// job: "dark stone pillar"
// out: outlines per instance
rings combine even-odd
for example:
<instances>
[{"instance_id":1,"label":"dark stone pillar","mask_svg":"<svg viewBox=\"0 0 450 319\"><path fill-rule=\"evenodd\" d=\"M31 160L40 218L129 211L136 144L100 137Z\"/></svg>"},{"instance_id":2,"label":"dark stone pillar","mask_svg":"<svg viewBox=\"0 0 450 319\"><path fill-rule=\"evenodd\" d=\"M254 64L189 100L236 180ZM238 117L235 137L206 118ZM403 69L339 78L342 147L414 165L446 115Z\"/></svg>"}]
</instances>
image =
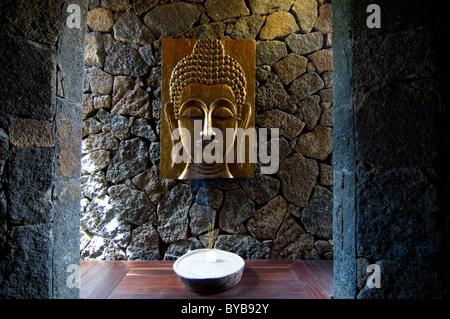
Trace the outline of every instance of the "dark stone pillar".
<instances>
[{"instance_id":1,"label":"dark stone pillar","mask_svg":"<svg viewBox=\"0 0 450 319\"><path fill-rule=\"evenodd\" d=\"M68 265L79 265L79 212L80 188L79 183L81 131L81 112L84 50L85 16L88 1L78 0L65 1L61 0L47 1L44 6L40 1L6 0L0 3L0 74L2 81L0 92L0 298L79 298L79 288L71 288L65 284L70 273L66 272ZM66 9L68 4L79 4L81 11L81 28L67 29L66 21L69 14Z\"/></svg>"},{"instance_id":2,"label":"dark stone pillar","mask_svg":"<svg viewBox=\"0 0 450 319\"><path fill-rule=\"evenodd\" d=\"M440 34L445 34L441 13L446 12L440 3L431 4L424 1L376 1L381 9L381 29L369 29L366 24L368 5L374 1L337 1L333 2L334 85L334 193L335 298L441 298L445 293L445 281L448 226L448 217L446 167L442 160L448 152L448 131L443 130L442 119L448 117L445 94L445 79L438 51ZM366 284L369 274L366 267L370 264L377 264L381 271L381 288L369 288Z\"/></svg>"}]
</instances>

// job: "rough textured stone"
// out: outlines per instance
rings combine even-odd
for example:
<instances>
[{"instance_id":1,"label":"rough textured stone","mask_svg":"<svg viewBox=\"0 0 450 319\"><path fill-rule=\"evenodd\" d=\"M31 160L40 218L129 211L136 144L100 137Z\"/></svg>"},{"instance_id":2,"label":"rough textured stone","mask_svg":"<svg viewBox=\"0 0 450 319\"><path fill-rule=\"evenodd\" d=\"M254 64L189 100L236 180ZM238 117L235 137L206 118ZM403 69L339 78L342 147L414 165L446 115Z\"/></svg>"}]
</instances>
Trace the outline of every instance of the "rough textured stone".
<instances>
[{"instance_id":1,"label":"rough textured stone","mask_svg":"<svg viewBox=\"0 0 450 319\"><path fill-rule=\"evenodd\" d=\"M87 230L91 233L112 240L123 247L128 243L130 235L130 224L125 221L122 217L120 211L116 211L110 203L111 199L108 195L92 200L86 208L85 213L81 218L80 223L82 228Z\"/></svg>"},{"instance_id":2,"label":"rough textured stone","mask_svg":"<svg viewBox=\"0 0 450 319\"><path fill-rule=\"evenodd\" d=\"M324 164L320 164L320 173L319 180L321 185L326 186L333 186L333 167L330 165Z\"/></svg>"},{"instance_id":3,"label":"rough textured stone","mask_svg":"<svg viewBox=\"0 0 450 319\"><path fill-rule=\"evenodd\" d=\"M115 75L123 75L142 76L148 72L148 68L147 64L143 61L138 52L132 48L127 46L119 41L115 42L110 51L106 56L105 61L105 65L104 70L109 73Z\"/></svg>"},{"instance_id":4,"label":"rough textured stone","mask_svg":"<svg viewBox=\"0 0 450 319\"><path fill-rule=\"evenodd\" d=\"M333 207L333 193L325 188L316 185L311 199L306 208L302 211L301 219L306 231L310 234L320 238L331 239L333 231L332 227Z\"/></svg>"},{"instance_id":5,"label":"rough textured stone","mask_svg":"<svg viewBox=\"0 0 450 319\"><path fill-rule=\"evenodd\" d=\"M281 38L295 32L299 31L299 28L294 17L289 12L279 11L271 14L267 16L266 21L264 26L261 30L259 37L262 40L272 40L276 39Z\"/></svg>"},{"instance_id":6,"label":"rough textured stone","mask_svg":"<svg viewBox=\"0 0 450 319\"><path fill-rule=\"evenodd\" d=\"M108 191L111 197L111 203L117 211L121 212L123 218L129 222L135 225L141 225L145 223L156 208L150 201L144 192L132 189L124 184L119 184L121 185L116 185L109 188Z\"/></svg>"},{"instance_id":7,"label":"rough textured stone","mask_svg":"<svg viewBox=\"0 0 450 319\"><path fill-rule=\"evenodd\" d=\"M426 299L442 298L442 289L440 275L435 270L422 267L417 264L410 264L386 260L382 260L375 263L380 267L381 273L381 287L376 289L370 288L365 285L361 290L357 296L358 299ZM359 271L365 272L367 268ZM370 275L368 272L366 276Z\"/></svg>"},{"instance_id":8,"label":"rough textured stone","mask_svg":"<svg viewBox=\"0 0 450 319\"><path fill-rule=\"evenodd\" d=\"M314 243L314 247L315 247L318 253L321 257L321 259L332 259L333 255L332 249L332 245L327 241L323 240L319 240Z\"/></svg>"},{"instance_id":9,"label":"rough textured stone","mask_svg":"<svg viewBox=\"0 0 450 319\"><path fill-rule=\"evenodd\" d=\"M437 210L435 202L437 194L435 188L421 171L413 169L403 169L399 168L382 173L370 172L363 175L358 181L356 188L357 206L361 216L357 220L357 248L359 256L367 258L394 260L411 263L427 263L428 258L436 252L438 239L438 234L434 232L436 220L432 218L424 218L424 212L431 214ZM387 188L391 191L386 192Z\"/></svg>"},{"instance_id":10,"label":"rough textured stone","mask_svg":"<svg viewBox=\"0 0 450 319\"><path fill-rule=\"evenodd\" d=\"M93 101L94 109L110 109L112 101L111 96L107 95L101 95L103 96L98 96L94 97Z\"/></svg>"},{"instance_id":11,"label":"rough textured stone","mask_svg":"<svg viewBox=\"0 0 450 319\"><path fill-rule=\"evenodd\" d=\"M147 153L148 151L148 144L136 137L135 139L123 141L120 145L116 154L112 160L110 165L108 168L106 176L107 180L116 183L130 177L135 176L144 171L148 168L149 162Z\"/></svg>"},{"instance_id":12,"label":"rough textured stone","mask_svg":"<svg viewBox=\"0 0 450 319\"><path fill-rule=\"evenodd\" d=\"M249 220L247 224L247 228L250 233L256 238L260 240L269 239L275 239L276 234L278 229L282 222L286 214L287 210L287 202L281 196L277 196L277 197L271 200L264 206L255 213Z\"/></svg>"},{"instance_id":13,"label":"rough textured stone","mask_svg":"<svg viewBox=\"0 0 450 319\"><path fill-rule=\"evenodd\" d=\"M129 6L129 1L127 0L101 0L101 6L104 8L116 11L125 11Z\"/></svg>"},{"instance_id":14,"label":"rough textured stone","mask_svg":"<svg viewBox=\"0 0 450 319\"><path fill-rule=\"evenodd\" d=\"M244 226L244 221L254 214L255 210L254 203L250 200L242 189L238 189L236 190L232 190L226 193L223 204L219 212L219 228L229 233L246 233L246 230Z\"/></svg>"},{"instance_id":15,"label":"rough textured stone","mask_svg":"<svg viewBox=\"0 0 450 319\"><path fill-rule=\"evenodd\" d=\"M111 11L104 8L97 8L90 10L87 14L87 24L91 31L98 32L111 32L113 28L114 24L114 19L113 14Z\"/></svg>"},{"instance_id":16,"label":"rough textured stone","mask_svg":"<svg viewBox=\"0 0 450 319\"><path fill-rule=\"evenodd\" d=\"M133 4L134 12L139 16L147 12L157 6L159 1L157 0L133 0Z\"/></svg>"},{"instance_id":17,"label":"rough textured stone","mask_svg":"<svg viewBox=\"0 0 450 319\"><path fill-rule=\"evenodd\" d=\"M319 9L319 15L316 21L315 20L314 29L315 29L325 34L328 33L332 32L332 15L331 4L327 3L328 4L323 4Z\"/></svg>"},{"instance_id":18,"label":"rough textured stone","mask_svg":"<svg viewBox=\"0 0 450 319\"><path fill-rule=\"evenodd\" d=\"M12 226L9 235L9 254L5 256L0 268L2 275L0 279L1 286L0 291L0 296L3 298L20 299L24 298L29 299L34 299L38 298L45 299L52 295L52 253L53 249L52 242L52 228L49 222L44 224L17 226Z\"/></svg>"},{"instance_id":19,"label":"rough textured stone","mask_svg":"<svg viewBox=\"0 0 450 319\"><path fill-rule=\"evenodd\" d=\"M83 176L80 178L82 191L83 195L91 199L99 198L107 194L107 182L105 177L105 173L102 171L97 171L92 174L87 176Z\"/></svg>"},{"instance_id":20,"label":"rough textured stone","mask_svg":"<svg viewBox=\"0 0 450 319\"><path fill-rule=\"evenodd\" d=\"M268 259L269 257L270 248L267 247L262 243L251 236L239 234L233 235L219 235L215 244L215 248L235 253L245 259Z\"/></svg>"},{"instance_id":21,"label":"rough textured stone","mask_svg":"<svg viewBox=\"0 0 450 319\"><path fill-rule=\"evenodd\" d=\"M323 46L323 38L321 32L314 32L306 34L292 34L287 37L285 41L289 49L294 53L298 55L306 55L321 49Z\"/></svg>"},{"instance_id":22,"label":"rough textured stone","mask_svg":"<svg viewBox=\"0 0 450 319\"><path fill-rule=\"evenodd\" d=\"M191 206L193 199L191 190L189 186L182 184L178 184L169 191L164 194L158 206L157 213L158 217L157 228L161 238L165 243L170 244L179 240L187 239L188 226L189 222L188 216L189 208Z\"/></svg>"},{"instance_id":23,"label":"rough textured stone","mask_svg":"<svg viewBox=\"0 0 450 319\"><path fill-rule=\"evenodd\" d=\"M152 142L156 142L158 138L157 137L153 131L150 123L147 119L139 118L135 120L131 126L131 133L136 136L145 138L146 139Z\"/></svg>"},{"instance_id":24,"label":"rough textured stone","mask_svg":"<svg viewBox=\"0 0 450 319\"><path fill-rule=\"evenodd\" d=\"M357 138L356 143L357 156L363 162L376 167L433 167L437 153L435 141L437 137L435 113L439 104L437 95L429 91L415 90L405 83L396 83L389 86L376 87L366 90L359 90L354 93L355 105L355 129ZM404 117L405 111L410 116Z\"/></svg>"},{"instance_id":25,"label":"rough textured stone","mask_svg":"<svg viewBox=\"0 0 450 319\"><path fill-rule=\"evenodd\" d=\"M304 260L313 259L318 259L319 257L314 245L314 240L312 236L307 234L295 221L292 217L288 215L283 222L277 233L277 236L273 243L270 254L270 259L300 259Z\"/></svg>"},{"instance_id":26,"label":"rough textured stone","mask_svg":"<svg viewBox=\"0 0 450 319\"><path fill-rule=\"evenodd\" d=\"M254 15L264 15L273 13L279 11L287 11L291 8L292 2L291 0L250 0L248 1L251 12Z\"/></svg>"},{"instance_id":27,"label":"rough textured stone","mask_svg":"<svg viewBox=\"0 0 450 319\"><path fill-rule=\"evenodd\" d=\"M130 77L119 76L115 78L114 83L113 98L112 102L113 104L111 112L114 113L124 115L129 115L144 118L151 119L152 113L149 96L146 91L134 83L134 80Z\"/></svg>"},{"instance_id":28,"label":"rough textured stone","mask_svg":"<svg viewBox=\"0 0 450 319\"><path fill-rule=\"evenodd\" d=\"M82 129L81 128L81 109L79 104L67 101L69 100L57 98L57 113L55 119L56 141L56 155L58 163L56 170L56 175L60 178L65 178L74 180L78 179L80 170L80 160L81 156L80 152L81 144L80 138ZM72 201L77 202L76 198L72 198Z\"/></svg>"},{"instance_id":29,"label":"rough textured stone","mask_svg":"<svg viewBox=\"0 0 450 319\"><path fill-rule=\"evenodd\" d=\"M46 223L50 221L52 217L50 213L51 201L51 191L52 187L55 161L54 149L50 148L31 147L19 148L10 161L9 166L9 186L7 191L8 207L11 222L18 224L29 224Z\"/></svg>"},{"instance_id":30,"label":"rough textured stone","mask_svg":"<svg viewBox=\"0 0 450 319\"><path fill-rule=\"evenodd\" d=\"M85 65L90 66L95 66L102 69L105 61L105 53L102 34L99 32L91 32L86 34L85 41Z\"/></svg>"},{"instance_id":31,"label":"rough textured stone","mask_svg":"<svg viewBox=\"0 0 450 319\"><path fill-rule=\"evenodd\" d=\"M118 139L123 140L130 136L129 118L118 114L113 114L109 113L102 109L97 112L97 118L105 124L103 127L103 131L107 130L107 132L112 132Z\"/></svg>"},{"instance_id":32,"label":"rough textured stone","mask_svg":"<svg viewBox=\"0 0 450 319\"><path fill-rule=\"evenodd\" d=\"M156 59L151 45L143 45L138 50L141 57L149 66L154 66L156 63Z\"/></svg>"},{"instance_id":33,"label":"rough textured stone","mask_svg":"<svg viewBox=\"0 0 450 319\"><path fill-rule=\"evenodd\" d=\"M82 141L82 146L81 150L82 154L86 154L98 150L106 150L113 151L118 150L119 144L118 140L114 137L113 133L105 133L93 134L88 137Z\"/></svg>"},{"instance_id":34,"label":"rough textured stone","mask_svg":"<svg viewBox=\"0 0 450 319\"><path fill-rule=\"evenodd\" d=\"M333 87L333 73L332 71L328 71L321 74L321 76L324 82L324 88L329 88Z\"/></svg>"},{"instance_id":35,"label":"rough textured stone","mask_svg":"<svg viewBox=\"0 0 450 319\"><path fill-rule=\"evenodd\" d=\"M288 92L294 95L300 101L309 96L312 95L322 89L324 85L323 81L317 73L307 73L299 77L293 81L288 90Z\"/></svg>"},{"instance_id":36,"label":"rough textured stone","mask_svg":"<svg viewBox=\"0 0 450 319\"><path fill-rule=\"evenodd\" d=\"M48 121L44 121L29 119L17 119L13 121L10 127L9 132L10 143L18 147L26 147L30 146L43 147L51 147L55 146L54 126L52 122Z\"/></svg>"},{"instance_id":37,"label":"rough textured stone","mask_svg":"<svg viewBox=\"0 0 450 319\"><path fill-rule=\"evenodd\" d=\"M272 65L288 55L287 49L285 43L280 41L258 41L256 44L256 66L267 65Z\"/></svg>"},{"instance_id":38,"label":"rough textured stone","mask_svg":"<svg viewBox=\"0 0 450 319\"><path fill-rule=\"evenodd\" d=\"M156 37L159 38L163 35L167 37L173 36L184 33L190 29L199 18L201 13L195 5L179 2L176 3L158 6L148 13L145 16L143 20L145 24Z\"/></svg>"},{"instance_id":39,"label":"rough textured stone","mask_svg":"<svg viewBox=\"0 0 450 319\"><path fill-rule=\"evenodd\" d=\"M300 154L296 153L282 161L280 165L280 168L277 174L280 178L284 197L289 201L301 207L306 207L312 190L316 182L318 174L318 165L316 161L312 159L306 159Z\"/></svg>"},{"instance_id":40,"label":"rough textured stone","mask_svg":"<svg viewBox=\"0 0 450 319\"><path fill-rule=\"evenodd\" d=\"M294 79L306 72L306 67L308 59L299 55L292 53L285 58L274 65L273 68L284 85L291 83Z\"/></svg>"},{"instance_id":41,"label":"rough textured stone","mask_svg":"<svg viewBox=\"0 0 450 319\"><path fill-rule=\"evenodd\" d=\"M169 246L164 256L164 260L175 260L181 257L185 254L190 250L200 249L203 248L202 243L201 245L200 241L195 238L189 238L189 239L178 241L170 245Z\"/></svg>"},{"instance_id":42,"label":"rough textured stone","mask_svg":"<svg viewBox=\"0 0 450 319\"><path fill-rule=\"evenodd\" d=\"M56 45L61 24L61 18L62 0L51 0L46 2L44 6L40 1L19 0L17 1L3 1L0 5L0 29L14 35L24 36L33 41Z\"/></svg>"},{"instance_id":43,"label":"rough textured stone","mask_svg":"<svg viewBox=\"0 0 450 319\"><path fill-rule=\"evenodd\" d=\"M314 158L320 160L325 160L332 151L332 147L333 129L326 127L320 126L316 126L314 130L308 133L301 135L297 140L295 151L300 153L305 156Z\"/></svg>"},{"instance_id":44,"label":"rough textured stone","mask_svg":"<svg viewBox=\"0 0 450 319\"><path fill-rule=\"evenodd\" d=\"M316 125L320 118L321 114L321 109L319 104L320 100L320 96L314 95L309 97L308 97L298 104L299 108L301 111L303 115L303 119L305 123L307 130L312 130Z\"/></svg>"},{"instance_id":45,"label":"rough textured stone","mask_svg":"<svg viewBox=\"0 0 450 319\"><path fill-rule=\"evenodd\" d=\"M94 93L105 94L111 94L113 85L113 76L107 73L96 67L92 67L88 72L89 72L88 76L89 82L88 80L90 91Z\"/></svg>"},{"instance_id":46,"label":"rough textured stone","mask_svg":"<svg viewBox=\"0 0 450 319\"><path fill-rule=\"evenodd\" d=\"M239 18L239 19L235 24L235 26L230 36L234 39L255 39L262 27L265 21L265 17L257 15L250 15L252 16L247 16Z\"/></svg>"},{"instance_id":47,"label":"rough textured stone","mask_svg":"<svg viewBox=\"0 0 450 319\"><path fill-rule=\"evenodd\" d=\"M258 204L263 204L275 197L278 193L280 186L280 181L272 177L256 173L253 179L243 179L240 181L240 185L250 198Z\"/></svg>"},{"instance_id":48,"label":"rough textured stone","mask_svg":"<svg viewBox=\"0 0 450 319\"><path fill-rule=\"evenodd\" d=\"M220 22L215 22L213 23L201 25L192 29L189 33L191 38L199 39L203 38L220 39L224 38L224 34L226 29L226 25L224 23Z\"/></svg>"},{"instance_id":49,"label":"rough textured stone","mask_svg":"<svg viewBox=\"0 0 450 319\"><path fill-rule=\"evenodd\" d=\"M326 108L328 109L324 110L320 119L320 125L329 127L333 127L333 108Z\"/></svg>"},{"instance_id":50,"label":"rough textured stone","mask_svg":"<svg viewBox=\"0 0 450 319\"><path fill-rule=\"evenodd\" d=\"M131 238L129 245L127 246L126 253L128 260L156 260L161 259L161 256L159 246L159 236L155 228L149 223L145 223L132 231Z\"/></svg>"},{"instance_id":51,"label":"rough textured stone","mask_svg":"<svg viewBox=\"0 0 450 319\"><path fill-rule=\"evenodd\" d=\"M100 150L88 154L82 157L81 162L81 174L83 175L87 174L91 174L104 168L108 166L111 160L111 151Z\"/></svg>"},{"instance_id":52,"label":"rough textured stone","mask_svg":"<svg viewBox=\"0 0 450 319\"><path fill-rule=\"evenodd\" d=\"M116 22L114 25L114 38L125 43L129 43L133 44L136 43L141 45L150 44L154 41L154 37L152 33L141 23L139 19L131 10L127 10Z\"/></svg>"},{"instance_id":53,"label":"rough textured stone","mask_svg":"<svg viewBox=\"0 0 450 319\"><path fill-rule=\"evenodd\" d=\"M294 138L300 134L305 124L300 120L294 116L279 110L271 110L265 112L258 116L257 122L260 127L271 128L279 128L280 136L284 136L289 140Z\"/></svg>"},{"instance_id":54,"label":"rough textured stone","mask_svg":"<svg viewBox=\"0 0 450 319\"><path fill-rule=\"evenodd\" d=\"M212 18L214 21L218 21L223 20L229 18L233 18L250 15L250 13L248 9L245 4L244 0L206 0L205 7L207 11L208 16Z\"/></svg>"},{"instance_id":55,"label":"rough textured stone","mask_svg":"<svg viewBox=\"0 0 450 319\"><path fill-rule=\"evenodd\" d=\"M160 143L158 142L152 142L149 149L149 155L151 162L159 167L160 161Z\"/></svg>"},{"instance_id":56,"label":"rough textured stone","mask_svg":"<svg viewBox=\"0 0 450 319\"><path fill-rule=\"evenodd\" d=\"M176 182L173 180L163 180L159 178L159 169L157 166L153 166L148 170L138 175L132 179L133 184L140 189L146 192L151 201L155 204L159 202L161 198Z\"/></svg>"},{"instance_id":57,"label":"rough textured stone","mask_svg":"<svg viewBox=\"0 0 450 319\"><path fill-rule=\"evenodd\" d=\"M223 198L223 192L217 189L216 189L209 187L200 187L197 193L196 198L196 203L200 204L201 205L217 209L219 208L222 202Z\"/></svg>"},{"instance_id":58,"label":"rough textured stone","mask_svg":"<svg viewBox=\"0 0 450 319\"><path fill-rule=\"evenodd\" d=\"M296 108L295 102L291 98L284 89L283 85L276 75L270 74L265 84L256 89L255 103L256 109L259 111L275 108L286 112L293 113L295 112Z\"/></svg>"},{"instance_id":59,"label":"rough textured stone","mask_svg":"<svg viewBox=\"0 0 450 319\"><path fill-rule=\"evenodd\" d=\"M292 7L292 11L296 19L302 33L309 33L314 26L317 18L317 4L316 0L296 0Z\"/></svg>"},{"instance_id":60,"label":"rough textured stone","mask_svg":"<svg viewBox=\"0 0 450 319\"><path fill-rule=\"evenodd\" d=\"M328 105L333 102L333 92L332 88L327 88L329 89L324 89L318 92L319 95L321 99L321 104L324 105L326 104L324 103L329 103L326 105Z\"/></svg>"},{"instance_id":61,"label":"rough textured stone","mask_svg":"<svg viewBox=\"0 0 450 319\"><path fill-rule=\"evenodd\" d=\"M52 120L55 113L55 96L56 92L54 86L56 82L56 54L55 49L19 38L14 38L5 35L0 38L0 75L3 82L0 88L0 95L2 98L2 105L0 109L0 114L18 115L29 118L43 120Z\"/></svg>"},{"instance_id":62,"label":"rough textured stone","mask_svg":"<svg viewBox=\"0 0 450 319\"><path fill-rule=\"evenodd\" d=\"M324 50L321 50L309 55L308 57L312 62L316 68L316 69L318 73L322 73L326 71L332 71L333 69L333 53L332 49L328 49Z\"/></svg>"},{"instance_id":63,"label":"rough textured stone","mask_svg":"<svg viewBox=\"0 0 450 319\"><path fill-rule=\"evenodd\" d=\"M93 115L95 111L93 103L93 99L91 94L85 94L83 95L82 112L82 119L84 120Z\"/></svg>"},{"instance_id":64,"label":"rough textured stone","mask_svg":"<svg viewBox=\"0 0 450 319\"><path fill-rule=\"evenodd\" d=\"M190 231L193 236L197 236L208 232L208 228L210 224L214 227L216 218L216 210L199 204L198 203L194 203L189 210L190 226Z\"/></svg>"}]
</instances>

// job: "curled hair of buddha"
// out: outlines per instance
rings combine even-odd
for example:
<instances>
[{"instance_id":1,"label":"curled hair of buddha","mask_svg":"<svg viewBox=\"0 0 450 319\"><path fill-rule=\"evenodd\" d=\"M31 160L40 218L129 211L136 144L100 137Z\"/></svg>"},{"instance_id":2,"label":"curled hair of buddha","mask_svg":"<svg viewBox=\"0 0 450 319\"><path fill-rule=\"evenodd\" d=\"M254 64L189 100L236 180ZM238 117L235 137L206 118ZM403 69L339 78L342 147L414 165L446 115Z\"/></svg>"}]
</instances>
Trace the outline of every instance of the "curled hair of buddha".
<instances>
[{"instance_id":1,"label":"curled hair of buddha","mask_svg":"<svg viewBox=\"0 0 450 319\"><path fill-rule=\"evenodd\" d=\"M231 87L235 95L238 111L238 119L240 119L241 110L245 100L246 90L246 82L244 73L240 64L232 57L225 54L223 46L220 40L212 39L199 39L195 44L192 54L181 59L172 72L170 82L170 99L174 106L175 119L178 119L180 104L179 106L181 92L185 86L191 83L195 83L208 85L221 84L225 84Z\"/></svg>"}]
</instances>

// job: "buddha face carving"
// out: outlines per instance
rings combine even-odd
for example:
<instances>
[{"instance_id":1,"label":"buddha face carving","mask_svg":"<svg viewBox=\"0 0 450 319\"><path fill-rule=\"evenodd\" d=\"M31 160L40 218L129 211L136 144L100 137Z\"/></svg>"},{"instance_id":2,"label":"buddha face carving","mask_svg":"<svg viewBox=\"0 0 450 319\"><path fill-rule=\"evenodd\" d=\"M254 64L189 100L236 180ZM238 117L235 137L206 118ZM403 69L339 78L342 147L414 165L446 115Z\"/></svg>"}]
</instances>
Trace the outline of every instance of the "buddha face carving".
<instances>
[{"instance_id":1,"label":"buddha face carving","mask_svg":"<svg viewBox=\"0 0 450 319\"><path fill-rule=\"evenodd\" d=\"M254 109L247 100L247 80L241 64L233 57L225 54L224 45L220 40L206 39L196 40L191 54L178 61L170 74L169 87L170 100L163 105L163 113L172 141L171 160L173 169L176 164L184 163L183 171L175 177L181 179L204 178L234 178L237 172L238 177L243 177L238 169L230 170L229 160L235 153L236 132L238 128L245 130L249 123L253 123ZM161 170L162 177L171 176ZM175 141L179 139L178 148Z\"/></svg>"}]
</instances>

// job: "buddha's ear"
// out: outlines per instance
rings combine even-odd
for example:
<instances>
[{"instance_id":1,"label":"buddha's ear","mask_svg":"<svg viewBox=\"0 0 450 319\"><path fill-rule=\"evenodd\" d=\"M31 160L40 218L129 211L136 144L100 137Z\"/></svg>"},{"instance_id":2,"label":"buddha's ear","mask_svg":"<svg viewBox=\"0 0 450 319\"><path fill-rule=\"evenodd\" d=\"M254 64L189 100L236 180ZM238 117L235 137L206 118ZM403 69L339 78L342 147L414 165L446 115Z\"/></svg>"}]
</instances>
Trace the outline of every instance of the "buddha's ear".
<instances>
[{"instance_id":1,"label":"buddha's ear","mask_svg":"<svg viewBox=\"0 0 450 319\"><path fill-rule=\"evenodd\" d=\"M173 104L174 103L168 102L164 105L164 110L169 127L170 131L171 134L175 128L176 129L178 126L177 120L175 118L174 108Z\"/></svg>"},{"instance_id":2,"label":"buddha's ear","mask_svg":"<svg viewBox=\"0 0 450 319\"><path fill-rule=\"evenodd\" d=\"M246 103L242 105L240 119L238 126L244 129L244 130L247 128L252 111L250 104Z\"/></svg>"}]
</instances>

